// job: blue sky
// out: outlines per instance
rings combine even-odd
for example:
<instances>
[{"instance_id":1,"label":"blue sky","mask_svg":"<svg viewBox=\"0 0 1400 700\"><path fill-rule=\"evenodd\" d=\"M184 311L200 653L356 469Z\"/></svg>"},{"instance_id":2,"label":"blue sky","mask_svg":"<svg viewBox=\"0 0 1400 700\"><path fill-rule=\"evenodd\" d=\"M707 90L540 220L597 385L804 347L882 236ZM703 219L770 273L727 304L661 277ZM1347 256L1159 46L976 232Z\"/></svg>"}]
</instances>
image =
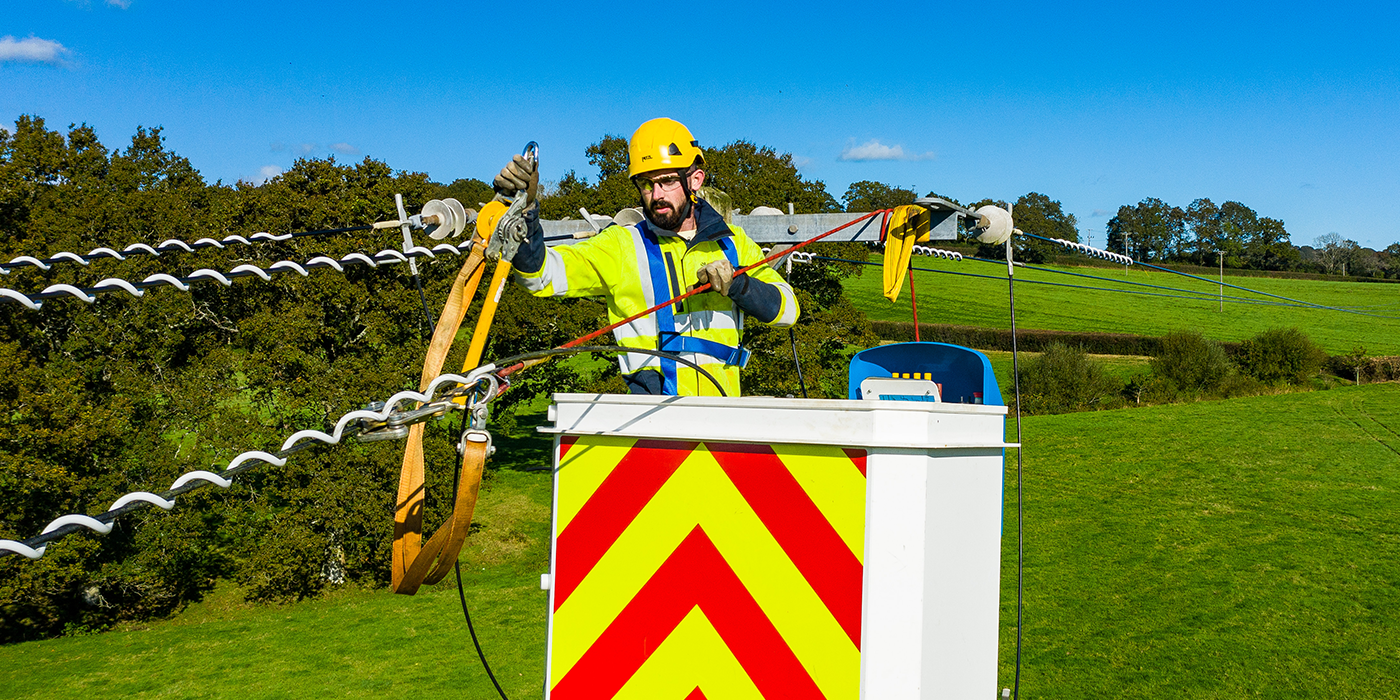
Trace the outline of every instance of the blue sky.
<instances>
[{"instance_id":1,"label":"blue sky","mask_svg":"<svg viewBox=\"0 0 1400 700\"><path fill-rule=\"evenodd\" d=\"M745 138L795 155L805 176L820 179L837 198L851 181L869 179L972 200L1041 192L1062 202L1097 246L1116 208L1153 196L1184 207L1197 197L1240 201L1285 223L1296 245L1333 231L1377 249L1400 240L1400 13L1396 3L822 3L428 3L206 3L157 0L5 0L0 19L0 121L11 127L18 114L41 115L52 129L86 121L110 148L124 147L137 125L164 127L167 143L211 180L254 179L289 167L297 156L373 157L445 182L461 177L488 179L527 140L539 141L546 179L570 169L592 175L582 150L605 133L627 135L646 118L669 116L687 123L705 146Z\"/></svg>"}]
</instances>

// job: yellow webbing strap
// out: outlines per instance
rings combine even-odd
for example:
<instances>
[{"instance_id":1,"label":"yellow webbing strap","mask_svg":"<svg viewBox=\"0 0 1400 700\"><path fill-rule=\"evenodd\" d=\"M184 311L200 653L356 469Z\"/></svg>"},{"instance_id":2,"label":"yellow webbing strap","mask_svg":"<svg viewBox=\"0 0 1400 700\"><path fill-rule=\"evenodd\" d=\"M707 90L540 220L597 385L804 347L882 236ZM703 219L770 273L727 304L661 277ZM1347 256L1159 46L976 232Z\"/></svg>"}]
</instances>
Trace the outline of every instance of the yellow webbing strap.
<instances>
[{"instance_id":1,"label":"yellow webbing strap","mask_svg":"<svg viewBox=\"0 0 1400 700\"><path fill-rule=\"evenodd\" d=\"M463 367L463 373L476 368L480 363L487 337L512 267L510 262L501 259L495 268L480 315Z\"/></svg>"},{"instance_id":2,"label":"yellow webbing strap","mask_svg":"<svg viewBox=\"0 0 1400 700\"><path fill-rule=\"evenodd\" d=\"M929 210L916 205L902 205L894 208L890 216L885 243L883 274L883 294L892 302L897 300L909 267L914 244L929 241L931 218Z\"/></svg>"}]
</instances>

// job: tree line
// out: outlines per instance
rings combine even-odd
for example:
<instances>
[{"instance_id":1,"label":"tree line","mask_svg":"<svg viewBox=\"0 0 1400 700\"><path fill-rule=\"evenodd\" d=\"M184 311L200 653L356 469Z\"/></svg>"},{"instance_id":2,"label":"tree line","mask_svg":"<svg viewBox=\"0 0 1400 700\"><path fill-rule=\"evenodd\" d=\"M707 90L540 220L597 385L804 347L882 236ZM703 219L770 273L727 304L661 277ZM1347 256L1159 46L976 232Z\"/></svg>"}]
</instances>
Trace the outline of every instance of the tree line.
<instances>
[{"instance_id":1,"label":"tree line","mask_svg":"<svg viewBox=\"0 0 1400 700\"><path fill-rule=\"evenodd\" d=\"M5 300L0 311L0 538L25 539L62 513L99 513L126 491L162 491L181 474L198 469L217 472L241 451L272 450L297 429L328 429L340 415L415 386L431 332L406 265L293 274L148 292L141 298L109 293L90 304L64 298L47 301L37 313ZM255 468L226 489L210 488L181 496L172 511L149 510L121 520L109 535L73 534L50 545L44 558L0 557L0 643L102 629L119 621L170 614L225 579L236 582L251 601L280 601L314 596L341 579L372 587L387 584L400 444L380 441L303 451L278 468ZM479 178L442 184L375 160L300 159L284 174L260 184L207 182L190 162L167 147L160 129L139 128L124 148L109 149L86 124L54 131L38 117L22 116L11 129L0 128L0 260L139 243L326 229L395 218L394 193L402 193L411 212L431 198L455 196L470 206L491 196ZM867 320L842 294L841 278L862 269L845 263L795 266L791 279L804 309L792 334L752 325L743 339L754 355L744 377L745 393L783 396L804 391L793 365L794 339L809 396L845 396L844 353L877 342ZM138 281L158 271L182 276L200 268L220 270L399 247L397 231L375 231L177 253L12 270L0 285L32 294L58 282L88 287L106 276ZM487 360L559 345L605 324L606 310L599 301L536 299L512 285L503 296L485 353ZM758 199L740 186L768 187L808 211L835 207L823 187L783 168L773 180L770 163L791 163L791 156L752 145L736 149L730 166L717 154L712 171L744 207ZM611 356L583 372L564 362L545 363L515 376L511 389L493 405L492 429L509 434L517 408L550 391L623 391ZM426 523L442 522L449 499L455 425L434 423L425 442L428 485ZM435 315L462 261L444 256L419 262L423 285ZM863 258L865 247L828 244L834 257ZM545 205L558 206L574 186L565 178ZM459 369L467 346L462 338L445 368ZM480 300L469 310L464 328L474 327Z\"/></svg>"}]
</instances>

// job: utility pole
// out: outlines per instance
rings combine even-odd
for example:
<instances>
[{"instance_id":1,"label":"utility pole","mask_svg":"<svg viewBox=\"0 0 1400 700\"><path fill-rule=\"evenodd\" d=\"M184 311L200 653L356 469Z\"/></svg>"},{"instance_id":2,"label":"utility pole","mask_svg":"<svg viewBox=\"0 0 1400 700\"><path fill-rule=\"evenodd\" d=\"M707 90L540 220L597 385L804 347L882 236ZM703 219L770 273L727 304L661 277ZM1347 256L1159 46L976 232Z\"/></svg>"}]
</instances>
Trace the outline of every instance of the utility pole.
<instances>
[{"instance_id":1,"label":"utility pole","mask_svg":"<svg viewBox=\"0 0 1400 700\"><path fill-rule=\"evenodd\" d=\"M1220 288L1220 312L1223 312L1223 250L1217 250L1219 262Z\"/></svg>"}]
</instances>

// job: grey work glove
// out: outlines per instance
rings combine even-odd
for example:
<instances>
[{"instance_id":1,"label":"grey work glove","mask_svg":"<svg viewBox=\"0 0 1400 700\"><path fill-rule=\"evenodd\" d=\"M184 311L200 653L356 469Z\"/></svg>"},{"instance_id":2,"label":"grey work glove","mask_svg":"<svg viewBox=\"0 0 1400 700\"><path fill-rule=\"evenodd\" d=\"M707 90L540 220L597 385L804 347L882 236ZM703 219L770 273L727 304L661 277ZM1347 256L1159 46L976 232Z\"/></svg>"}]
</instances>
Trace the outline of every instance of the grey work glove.
<instances>
[{"instance_id":1,"label":"grey work glove","mask_svg":"<svg viewBox=\"0 0 1400 700\"><path fill-rule=\"evenodd\" d=\"M734 277L734 269L727 259L720 259L707 264L697 271L697 286L709 283L713 290L727 297Z\"/></svg>"},{"instance_id":2,"label":"grey work glove","mask_svg":"<svg viewBox=\"0 0 1400 700\"><path fill-rule=\"evenodd\" d=\"M511 162L504 167L496 177L494 181L494 188L496 192L507 198L511 198L524 189L527 193L527 204L535 201L538 189L538 171L536 163L520 155L516 155Z\"/></svg>"}]
</instances>

